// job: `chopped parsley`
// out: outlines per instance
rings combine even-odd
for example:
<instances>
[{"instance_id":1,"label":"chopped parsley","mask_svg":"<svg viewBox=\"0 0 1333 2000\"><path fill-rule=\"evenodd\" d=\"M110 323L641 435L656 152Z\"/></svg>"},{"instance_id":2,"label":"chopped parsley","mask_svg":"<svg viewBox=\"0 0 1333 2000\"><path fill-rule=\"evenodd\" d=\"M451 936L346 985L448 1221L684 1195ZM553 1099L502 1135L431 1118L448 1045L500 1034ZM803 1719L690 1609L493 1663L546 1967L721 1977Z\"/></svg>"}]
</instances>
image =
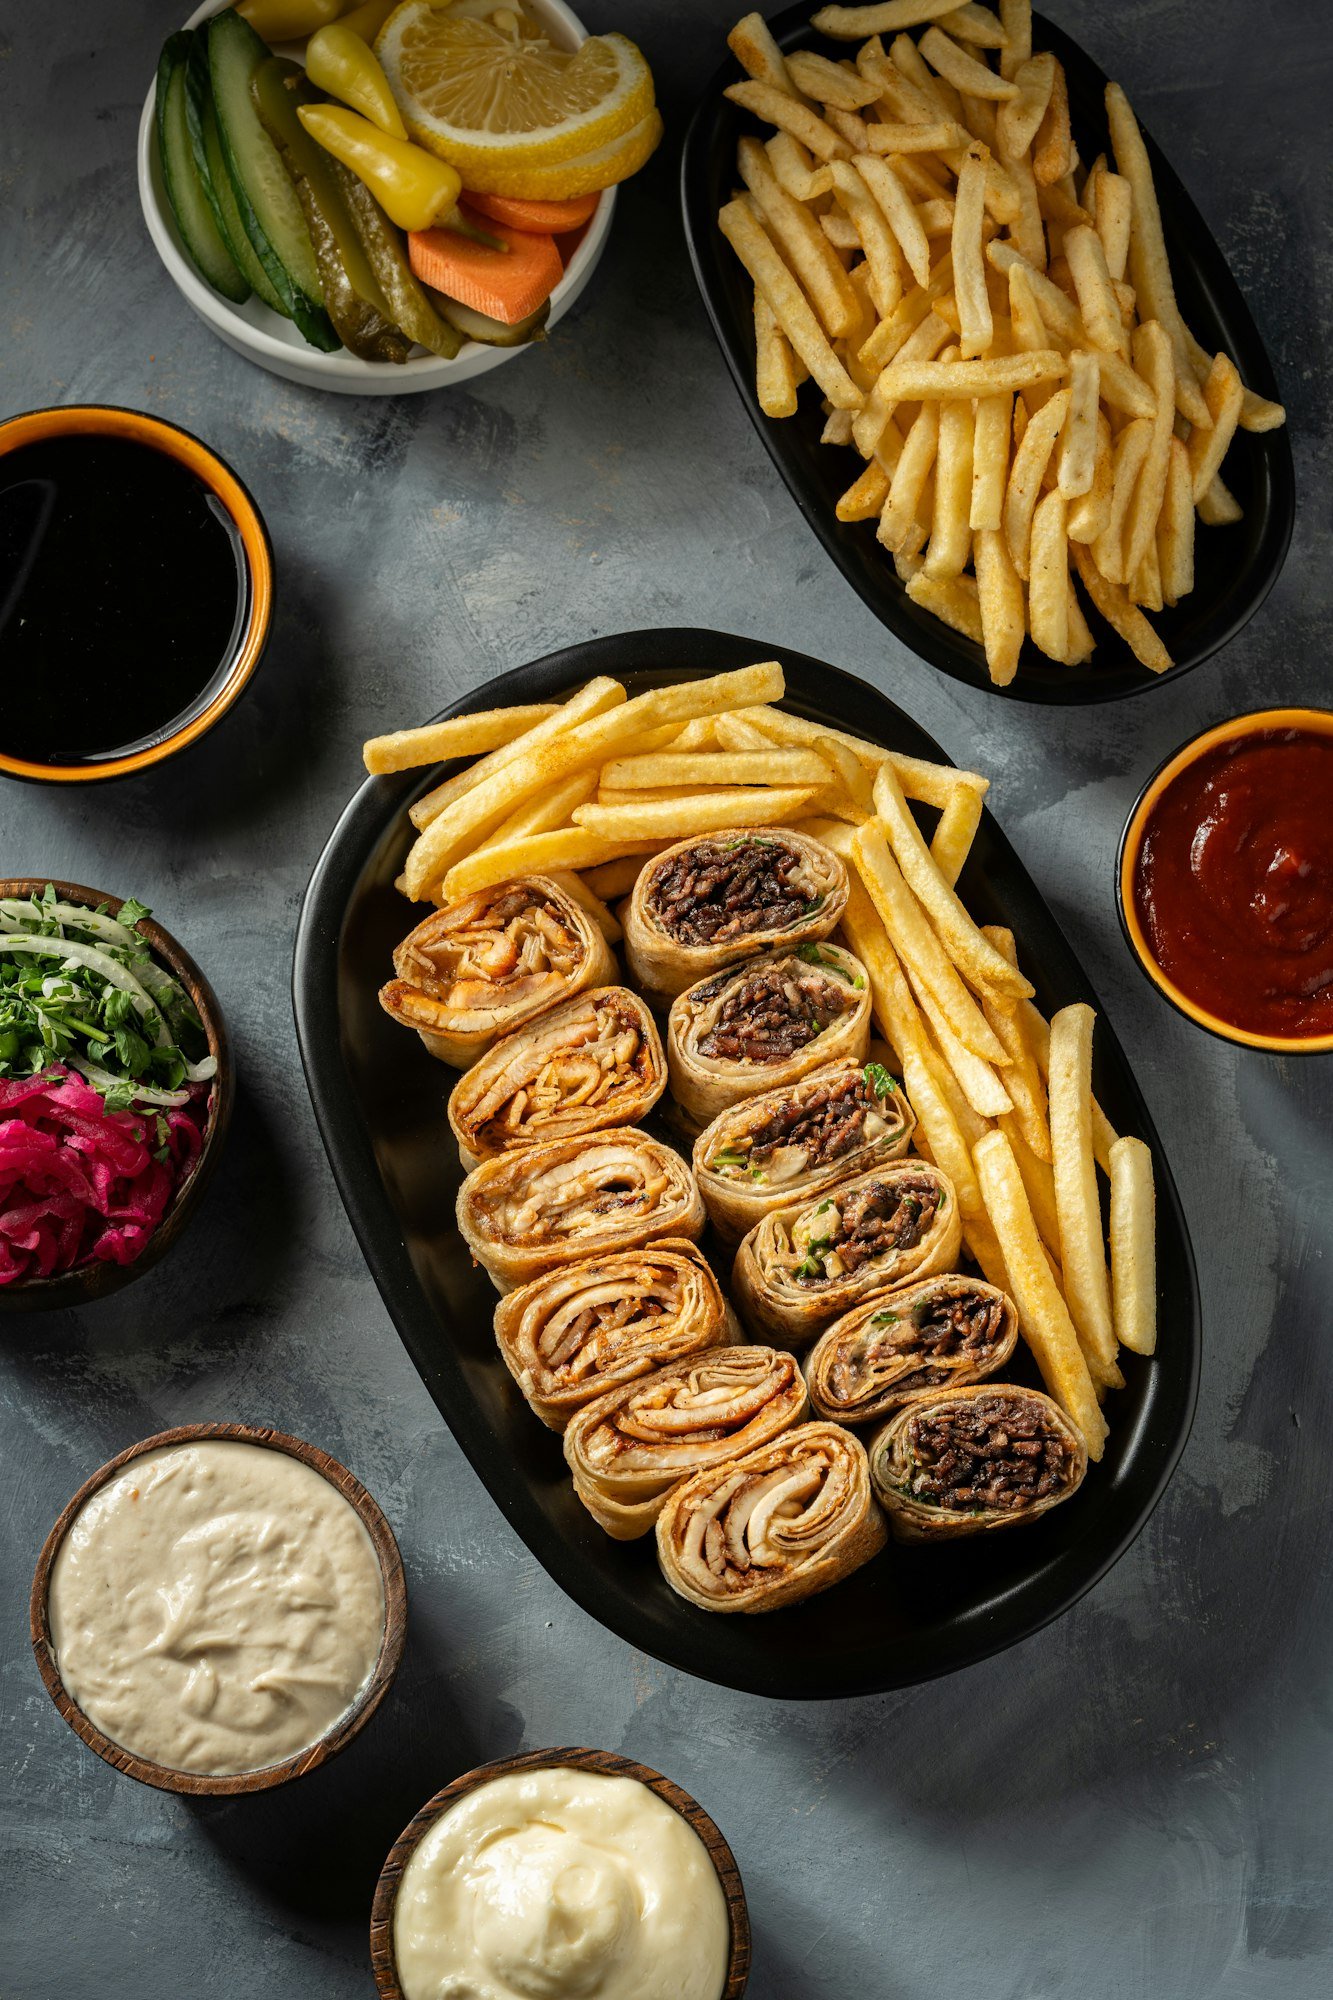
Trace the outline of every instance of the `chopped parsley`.
<instances>
[{"instance_id":1,"label":"chopped parsley","mask_svg":"<svg viewBox=\"0 0 1333 2000\"><path fill-rule=\"evenodd\" d=\"M897 1081L882 1064L872 1062L864 1065L863 1073L865 1084L875 1098L885 1100L899 1089Z\"/></svg>"},{"instance_id":2,"label":"chopped parsley","mask_svg":"<svg viewBox=\"0 0 1333 2000\"><path fill-rule=\"evenodd\" d=\"M821 967L833 973L857 990L864 988L864 980L859 971L854 973L841 963L837 956L823 951L819 944L811 942L799 946L795 955L805 963Z\"/></svg>"}]
</instances>

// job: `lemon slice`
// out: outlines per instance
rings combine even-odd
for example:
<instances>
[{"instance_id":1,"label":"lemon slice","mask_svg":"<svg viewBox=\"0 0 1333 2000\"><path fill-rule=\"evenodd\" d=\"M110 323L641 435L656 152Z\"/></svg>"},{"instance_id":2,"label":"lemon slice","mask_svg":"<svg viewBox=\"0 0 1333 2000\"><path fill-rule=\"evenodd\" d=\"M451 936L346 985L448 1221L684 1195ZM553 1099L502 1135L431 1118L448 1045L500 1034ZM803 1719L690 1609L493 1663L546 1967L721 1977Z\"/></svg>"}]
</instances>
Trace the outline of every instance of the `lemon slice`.
<instances>
[{"instance_id":1,"label":"lemon slice","mask_svg":"<svg viewBox=\"0 0 1333 2000\"><path fill-rule=\"evenodd\" d=\"M409 131L418 142L459 169L467 189L519 195L522 174L603 153L611 160L617 143L648 123L654 107L653 80L646 61L632 42L617 34L590 37L576 50L559 49L527 18L499 3L490 18L439 10L430 0L407 0L388 19L375 47Z\"/></svg>"},{"instance_id":2,"label":"lemon slice","mask_svg":"<svg viewBox=\"0 0 1333 2000\"><path fill-rule=\"evenodd\" d=\"M515 198L559 201L606 189L638 172L654 151L663 134L663 122L656 109L624 135L593 151L547 166L537 165L515 168L507 178L504 192ZM500 192L496 188L477 192Z\"/></svg>"}]
</instances>

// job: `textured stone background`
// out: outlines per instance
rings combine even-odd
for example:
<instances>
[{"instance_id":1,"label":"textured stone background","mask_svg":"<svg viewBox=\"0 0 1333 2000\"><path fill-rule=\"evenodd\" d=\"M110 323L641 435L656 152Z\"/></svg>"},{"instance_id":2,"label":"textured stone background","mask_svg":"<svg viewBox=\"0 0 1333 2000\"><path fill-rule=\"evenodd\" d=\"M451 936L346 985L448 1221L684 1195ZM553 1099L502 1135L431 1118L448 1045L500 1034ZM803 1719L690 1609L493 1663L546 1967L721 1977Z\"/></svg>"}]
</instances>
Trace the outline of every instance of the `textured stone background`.
<instances>
[{"instance_id":1,"label":"textured stone background","mask_svg":"<svg viewBox=\"0 0 1333 2000\"><path fill-rule=\"evenodd\" d=\"M150 252L134 192L134 131L172 6L120 0L38 9L0 0L0 410L98 398L163 412L219 445L255 490L276 540L281 613L260 680L237 712L187 757L147 779L72 796L0 786L2 872L51 872L145 897L209 968L235 1032L242 1091L227 1157L183 1255L89 1313L2 1321L0 1990L7 2000L358 2000L370 1991L364 1932L373 1875L393 1835L434 1786L480 1759L525 1746L587 1741L644 1757L698 1793L736 1846L757 1930L754 2000L959 2000L1151 1994L1170 2000L1314 2000L1333 1973L1331 1788L1328 1228L1333 1065L1239 1056L1177 1020L1128 963L1112 910L1112 853L1129 802L1158 758L1204 724L1277 699L1328 699L1331 191L1327 132L1333 28L1322 0L1052 0L1052 12L1121 80L1191 188L1251 299L1291 412L1302 507L1284 578L1246 634L1198 675L1113 707L1049 712L958 689L902 650L839 579L783 492L725 376L690 280L675 203L679 137L739 0L587 0L588 23L636 34L656 68L670 136L654 166L627 191L600 276L546 347L456 393L388 401L322 398L256 371L204 332ZM632 1653L567 1603L509 1531L462 1459L401 1349L347 1227L316 1135L297 1061L287 992L292 931L307 874L359 773L359 742L552 647L628 626L692 622L790 644L858 671L917 713L954 755L993 774L993 804L1078 949L1143 1080L1191 1218L1205 1297L1206 1363L1194 1439L1139 1544L1076 1611L1018 1649L949 1681L866 1702L782 1707L708 1688ZM270 1800L195 1810L122 1781L74 1742L39 1686L27 1642L27 1588L39 1542L69 1492L109 1453L165 1424L207 1416L272 1421L329 1447L373 1487L399 1532L413 1596L408 1659L379 1721L335 1767Z\"/></svg>"}]
</instances>

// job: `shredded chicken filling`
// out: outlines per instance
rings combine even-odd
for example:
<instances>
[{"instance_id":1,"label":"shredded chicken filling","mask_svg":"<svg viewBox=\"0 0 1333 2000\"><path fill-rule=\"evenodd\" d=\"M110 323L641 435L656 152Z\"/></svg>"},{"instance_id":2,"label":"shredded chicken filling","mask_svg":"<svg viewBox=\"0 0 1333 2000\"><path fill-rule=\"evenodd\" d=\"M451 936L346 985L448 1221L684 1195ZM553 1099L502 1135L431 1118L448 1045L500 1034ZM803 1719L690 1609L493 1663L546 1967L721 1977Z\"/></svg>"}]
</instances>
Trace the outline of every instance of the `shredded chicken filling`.
<instances>
[{"instance_id":1,"label":"shredded chicken filling","mask_svg":"<svg viewBox=\"0 0 1333 2000\"><path fill-rule=\"evenodd\" d=\"M614 1469L618 1472L680 1472L747 1449L745 1431L779 1399L798 1404L804 1399L797 1366L792 1356L762 1354L728 1359L719 1358L653 1378L625 1395L586 1439L585 1458L594 1469Z\"/></svg>"},{"instance_id":2,"label":"shredded chicken filling","mask_svg":"<svg viewBox=\"0 0 1333 2000\"><path fill-rule=\"evenodd\" d=\"M583 1148L569 1157L536 1170L516 1156L511 1183L493 1201L493 1220L506 1240L535 1243L569 1239L601 1227L609 1218L629 1214L651 1215L685 1192L685 1169L667 1149L646 1142L637 1147L610 1142Z\"/></svg>"},{"instance_id":3,"label":"shredded chicken filling","mask_svg":"<svg viewBox=\"0 0 1333 2000\"><path fill-rule=\"evenodd\" d=\"M848 1491L842 1465L822 1450L793 1457L770 1468L739 1469L720 1478L712 1492L698 1499L686 1520L678 1556L681 1573L702 1592L715 1596L738 1593L752 1586L760 1573L797 1562L817 1553L822 1540L836 1531Z\"/></svg>"},{"instance_id":4,"label":"shredded chicken filling","mask_svg":"<svg viewBox=\"0 0 1333 2000\"><path fill-rule=\"evenodd\" d=\"M913 1497L949 1511L1018 1511L1059 1492L1067 1483L1074 1454L1069 1439L1052 1424L1048 1411L1033 1398L977 1397L913 1414L905 1430L911 1466L906 1488Z\"/></svg>"},{"instance_id":5,"label":"shredded chicken filling","mask_svg":"<svg viewBox=\"0 0 1333 2000\"><path fill-rule=\"evenodd\" d=\"M532 1127L539 1127L563 1111L595 1111L612 1124L619 1103L628 1096L635 1100L652 1080L654 1059L637 1020L613 1000L589 1000L576 1017L543 1029L540 1023L510 1051L502 1046L484 1091L464 1112L467 1130L478 1143L499 1150Z\"/></svg>"},{"instance_id":6,"label":"shredded chicken filling","mask_svg":"<svg viewBox=\"0 0 1333 2000\"><path fill-rule=\"evenodd\" d=\"M702 1002L723 995L710 1024L694 1043L699 1055L739 1063L772 1064L789 1059L843 1017L855 1005L855 991L850 982L830 975L819 967L787 958L746 975L727 975L697 996Z\"/></svg>"},{"instance_id":7,"label":"shredded chicken filling","mask_svg":"<svg viewBox=\"0 0 1333 2000\"><path fill-rule=\"evenodd\" d=\"M559 991L583 961L583 944L557 903L528 886L513 885L488 901L474 898L455 911L442 911L419 926L400 946L393 959L400 978L455 1014L522 1005L549 991Z\"/></svg>"},{"instance_id":8,"label":"shredded chicken filling","mask_svg":"<svg viewBox=\"0 0 1333 2000\"><path fill-rule=\"evenodd\" d=\"M686 947L719 945L760 932L778 932L816 914L823 899L802 855L775 838L760 836L723 841L701 840L663 862L655 874L648 897L648 912L671 939Z\"/></svg>"}]
</instances>

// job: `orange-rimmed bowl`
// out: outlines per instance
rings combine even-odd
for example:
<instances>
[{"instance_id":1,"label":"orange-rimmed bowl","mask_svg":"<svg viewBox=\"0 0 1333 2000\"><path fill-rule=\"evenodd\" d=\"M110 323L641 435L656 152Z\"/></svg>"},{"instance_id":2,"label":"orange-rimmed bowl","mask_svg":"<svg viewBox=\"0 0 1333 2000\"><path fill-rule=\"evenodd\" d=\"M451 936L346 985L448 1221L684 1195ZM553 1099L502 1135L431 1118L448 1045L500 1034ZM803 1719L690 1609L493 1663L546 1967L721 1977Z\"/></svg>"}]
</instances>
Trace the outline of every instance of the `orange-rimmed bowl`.
<instances>
[{"instance_id":1,"label":"orange-rimmed bowl","mask_svg":"<svg viewBox=\"0 0 1333 2000\"><path fill-rule=\"evenodd\" d=\"M1136 872L1145 831L1154 808L1173 781L1211 751L1264 731L1296 730L1333 738L1333 711L1303 706L1247 712L1210 728L1178 748L1154 772L1138 796L1121 837L1116 870L1117 906L1121 929L1141 970L1160 994L1181 1014L1220 1039L1259 1051L1287 1055L1315 1055L1333 1052L1333 1034L1286 1037L1261 1033L1235 1026L1195 1001L1171 980L1156 960L1137 914L1134 890Z\"/></svg>"},{"instance_id":2,"label":"orange-rimmed bowl","mask_svg":"<svg viewBox=\"0 0 1333 2000\"><path fill-rule=\"evenodd\" d=\"M65 436L111 436L133 441L162 452L194 474L219 501L238 531L244 555L245 599L239 630L229 658L192 705L147 743L80 763L48 764L8 755L0 745L0 773L36 782L78 784L97 782L142 771L186 748L213 726L232 706L251 679L261 659L271 624L273 604L273 557L268 532L254 499L230 466L200 439L177 425L144 413L119 407L74 405L34 410L0 422L0 458L25 445Z\"/></svg>"}]
</instances>

